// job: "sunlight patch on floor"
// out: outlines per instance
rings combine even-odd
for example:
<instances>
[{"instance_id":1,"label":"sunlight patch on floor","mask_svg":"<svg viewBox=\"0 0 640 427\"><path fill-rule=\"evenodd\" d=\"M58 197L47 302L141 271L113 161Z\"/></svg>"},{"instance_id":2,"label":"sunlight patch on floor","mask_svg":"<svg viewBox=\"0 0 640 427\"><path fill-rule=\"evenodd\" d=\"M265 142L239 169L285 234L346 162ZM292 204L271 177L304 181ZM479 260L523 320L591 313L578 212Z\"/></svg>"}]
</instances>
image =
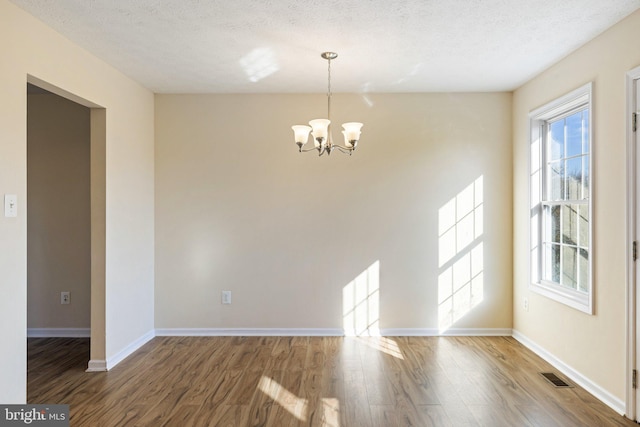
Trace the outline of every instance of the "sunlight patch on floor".
<instances>
[{"instance_id":1,"label":"sunlight patch on floor","mask_svg":"<svg viewBox=\"0 0 640 427\"><path fill-rule=\"evenodd\" d=\"M370 348L400 359L404 361L404 357L401 350L396 341L390 338L381 336L379 337L357 337L358 342L363 344Z\"/></svg>"},{"instance_id":2,"label":"sunlight patch on floor","mask_svg":"<svg viewBox=\"0 0 640 427\"><path fill-rule=\"evenodd\" d=\"M295 395L270 377L262 376L259 383L258 388L264 393L289 412L300 421L307 421L308 405L308 401Z\"/></svg>"}]
</instances>

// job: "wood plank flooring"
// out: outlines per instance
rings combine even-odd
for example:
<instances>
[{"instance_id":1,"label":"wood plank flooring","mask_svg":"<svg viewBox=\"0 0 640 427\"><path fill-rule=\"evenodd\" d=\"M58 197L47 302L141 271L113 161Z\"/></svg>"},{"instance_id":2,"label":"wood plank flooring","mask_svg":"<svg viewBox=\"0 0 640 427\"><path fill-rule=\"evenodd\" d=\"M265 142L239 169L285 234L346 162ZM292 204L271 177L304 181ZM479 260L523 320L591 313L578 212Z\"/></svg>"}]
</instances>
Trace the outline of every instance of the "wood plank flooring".
<instances>
[{"instance_id":1,"label":"wood plank flooring","mask_svg":"<svg viewBox=\"0 0 640 427\"><path fill-rule=\"evenodd\" d=\"M328 427L457 426L638 426L612 410L578 386L562 389L553 388L538 372L554 372L567 380L544 361L510 337L157 337L107 373L84 373L90 352L88 339L36 338L28 339L28 403L70 404L71 426L324 426Z\"/></svg>"}]
</instances>

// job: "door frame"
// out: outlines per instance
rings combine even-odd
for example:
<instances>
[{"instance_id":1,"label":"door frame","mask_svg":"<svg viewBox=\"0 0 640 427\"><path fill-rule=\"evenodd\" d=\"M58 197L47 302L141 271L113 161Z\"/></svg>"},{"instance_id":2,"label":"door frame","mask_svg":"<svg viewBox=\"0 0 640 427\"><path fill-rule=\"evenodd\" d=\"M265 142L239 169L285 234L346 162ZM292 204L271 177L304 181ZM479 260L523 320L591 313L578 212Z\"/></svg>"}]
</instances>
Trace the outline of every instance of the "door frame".
<instances>
[{"instance_id":1,"label":"door frame","mask_svg":"<svg viewBox=\"0 0 640 427\"><path fill-rule=\"evenodd\" d=\"M638 278L636 274L636 266L633 257L633 242L640 239L637 233L640 226L637 220L638 210L636 206L638 202L638 190L637 178L639 171L637 157L636 137L633 128L633 113L640 109L640 99L637 99L635 86L636 80L640 85L640 65L626 73L626 112L625 121L627 145L627 216L626 261L627 266L626 273L626 303L627 343L625 415L630 419L635 421L637 417L638 405L636 404L637 390L633 388L632 379L634 369L638 369L636 362L638 341L636 337L638 310L636 286Z\"/></svg>"}]
</instances>

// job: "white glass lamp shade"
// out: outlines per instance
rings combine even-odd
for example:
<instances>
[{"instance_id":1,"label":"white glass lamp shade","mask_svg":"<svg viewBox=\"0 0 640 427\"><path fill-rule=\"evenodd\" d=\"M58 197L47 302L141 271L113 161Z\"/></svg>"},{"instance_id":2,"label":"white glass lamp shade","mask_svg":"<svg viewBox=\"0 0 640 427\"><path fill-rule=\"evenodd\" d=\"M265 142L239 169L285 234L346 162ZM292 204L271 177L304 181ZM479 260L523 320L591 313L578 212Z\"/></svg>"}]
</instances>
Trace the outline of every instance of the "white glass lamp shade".
<instances>
[{"instance_id":1,"label":"white glass lamp shade","mask_svg":"<svg viewBox=\"0 0 640 427\"><path fill-rule=\"evenodd\" d=\"M322 140L323 145L327 138L328 132L328 127L331 121L327 119L314 119L309 122L309 124L312 128L312 133L316 147L320 145Z\"/></svg>"},{"instance_id":2,"label":"white glass lamp shade","mask_svg":"<svg viewBox=\"0 0 640 427\"><path fill-rule=\"evenodd\" d=\"M312 128L310 126L302 125L293 125L292 128L294 132L296 144L301 145L303 145L307 143L309 134Z\"/></svg>"},{"instance_id":3,"label":"white glass lamp shade","mask_svg":"<svg viewBox=\"0 0 640 427\"><path fill-rule=\"evenodd\" d=\"M344 141L346 146L350 148L352 147L352 145L350 141L348 139L346 131L343 130L342 133L344 136Z\"/></svg>"},{"instance_id":4,"label":"white glass lamp shade","mask_svg":"<svg viewBox=\"0 0 640 427\"><path fill-rule=\"evenodd\" d=\"M350 147L355 144L352 142L356 142L360 139L361 130L360 130L363 125L362 123L354 122L350 122L348 123L344 123L342 126L344 130L343 132L345 139L345 144Z\"/></svg>"}]
</instances>

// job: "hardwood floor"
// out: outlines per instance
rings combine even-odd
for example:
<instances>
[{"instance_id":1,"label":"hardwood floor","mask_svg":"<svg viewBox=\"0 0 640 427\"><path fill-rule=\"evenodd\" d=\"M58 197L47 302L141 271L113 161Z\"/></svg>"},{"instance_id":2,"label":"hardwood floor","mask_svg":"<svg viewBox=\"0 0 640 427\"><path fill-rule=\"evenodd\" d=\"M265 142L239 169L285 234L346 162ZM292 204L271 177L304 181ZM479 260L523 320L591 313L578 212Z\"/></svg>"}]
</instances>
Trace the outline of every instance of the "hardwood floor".
<instances>
[{"instance_id":1,"label":"hardwood floor","mask_svg":"<svg viewBox=\"0 0 640 427\"><path fill-rule=\"evenodd\" d=\"M103 373L84 373L89 354L89 339L28 339L28 403L70 404L71 426L324 426L328 427L375 426L638 426L612 410L578 386L561 389L554 388L538 372L558 372L511 337L202 337L157 337L110 371Z\"/></svg>"}]
</instances>

